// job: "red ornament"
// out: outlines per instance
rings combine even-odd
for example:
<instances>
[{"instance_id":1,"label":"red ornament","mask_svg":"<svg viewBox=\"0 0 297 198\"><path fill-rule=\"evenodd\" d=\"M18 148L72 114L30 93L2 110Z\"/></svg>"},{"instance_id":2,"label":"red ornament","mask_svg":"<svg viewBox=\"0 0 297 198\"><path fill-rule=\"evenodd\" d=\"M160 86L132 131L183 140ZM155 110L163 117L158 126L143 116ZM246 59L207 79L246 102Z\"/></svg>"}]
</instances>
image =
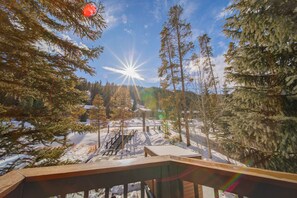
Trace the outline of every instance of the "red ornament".
<instances>
[{"instance_id":1,"label":"red ornament","mask_svg":"<svg viewBox=\"0 0 297 198\"><path fill-rule=\"evenodd\" d=\"M93 3L88 3L84 6L83 11L83 15L86 17L91 17L95 15L96 15L97 11L97 6Z\"/></svg>"}]
</instances>

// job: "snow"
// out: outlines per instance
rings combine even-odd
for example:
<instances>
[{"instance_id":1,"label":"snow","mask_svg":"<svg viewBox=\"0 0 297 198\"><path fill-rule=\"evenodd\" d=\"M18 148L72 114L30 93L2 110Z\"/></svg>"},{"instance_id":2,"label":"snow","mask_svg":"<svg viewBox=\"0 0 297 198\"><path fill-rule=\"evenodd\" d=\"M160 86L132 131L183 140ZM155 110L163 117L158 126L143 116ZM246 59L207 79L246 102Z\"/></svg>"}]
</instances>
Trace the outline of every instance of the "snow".
<instances>
[{"instance_id":1,"label":"snow","mask_svg":"<svg viewBox=\"0 0 297 198\"><path fill-rule=\"evenodd\" d=\"M132 130L137 130L137 132L131 140L125 146L125 150L114 156L109 157L100 155L103 153L105 144L116 132L118 123L116 122L110 122L110 133L108 133L106 128L101 130L100 138L101 142L101 150L97 149L97 145L98 133L71 133L68 137L69 142L73 144L73 146L67 150L62 159L65 160L72 160L84 162L91 157L93 158L90 161L94 162L104 160L115 160L119 159L143 157L144 155L144 146L170 145L170 139L165 139L163 131L159 131L157 126L161 126L161 120L146 120L146 125L150 127L150 132L142 132L142 118L135 118L128 121L125 133L128 134ZM184 131L182 135L183 142L179 143L175 143L175 146L185 149L192 155L195 154L200 154L204 160L210 160L225 163L230 163L243 166L244 165L234 160L228 158L224 155L212 149L212 159L208 159L208 150L206 144L206 137L200 130L201 122L194 120L190 123L191 137L191 146L188 147L185 142L186 139ZM178 136L176 131L170 130L171 137ZM171 150L169 146L167 150Z\"/></svg>"},{"instance_id":2,"label":"snow","mask_svg":"<svg viewBox=\"0 0 297 198\"><path fill-rule=\"evenodd\" d=\"M87 110L96 109L98 108L93 105L84 105L84 109Z\"/></svg>"},{"instance_id":3,"label":"snow","mask_svg":"<svg viewBox=\"0 0 297 198\"><path fill-rule=\"evenodd\" d=\"M147 146L146 148L153 152L154 153L159 156L164 155L172 155L184 157L200 157L201 155L192 151L176 146L171 145L167 146L161 145L163 146Z\"/></svg>"}]
</instances>

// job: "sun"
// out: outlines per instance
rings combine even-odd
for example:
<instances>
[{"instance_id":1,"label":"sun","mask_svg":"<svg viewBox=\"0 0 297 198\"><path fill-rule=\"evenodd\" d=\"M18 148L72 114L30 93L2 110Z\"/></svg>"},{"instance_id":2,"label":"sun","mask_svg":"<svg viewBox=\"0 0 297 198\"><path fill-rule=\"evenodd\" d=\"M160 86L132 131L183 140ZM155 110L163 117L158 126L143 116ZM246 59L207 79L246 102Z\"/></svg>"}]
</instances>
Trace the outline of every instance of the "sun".
<instances>
[{"instance_id":1,"label":"sun","mask_svg":"<svg viewBox=\"0 0 297 198\"><path fill-rule=\"evenodd\" d=\"M138 59L135 60L134 55L134 53L131 53L128 57L124 57L124 59L123 60L119 58L114 54L113 54L118 61L119 61L121 65L120 68L108 67L103 67L103 69L114 72L115 73L122 74L122 77L124 77L122 84L126 82L127 79L129 84L131 80L135 86L135 80L145 81L143 80L145 80L140 74L138 69L147 62L139 63L138 64Z\"/></svg>"},{"instance_id":2,"label":"sun","mask_svg":"<svg viewBox=\"0 0 297 198\"><path fill-rule=\"evenodd\" d=\"M134 78L135 75L138 75L135 68L131 66L127 67L125 70L126 76L133 78Z\"/></svg>"}]
</instances>

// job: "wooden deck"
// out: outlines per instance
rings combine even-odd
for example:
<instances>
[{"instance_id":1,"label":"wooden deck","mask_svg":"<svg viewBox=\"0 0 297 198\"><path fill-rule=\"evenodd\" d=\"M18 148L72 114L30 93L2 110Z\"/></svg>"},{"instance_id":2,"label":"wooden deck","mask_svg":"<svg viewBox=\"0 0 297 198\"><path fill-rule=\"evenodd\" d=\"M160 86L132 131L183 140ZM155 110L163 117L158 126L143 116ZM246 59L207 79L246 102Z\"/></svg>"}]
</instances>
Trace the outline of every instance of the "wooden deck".
<instances>
[{"instance_id":1,"label":"wooden deck","mask_svg":"<svg viewBox=\"0 0 297 198\"><path fill-rule=\"evenodd\" d=\"M144 198L144 181L155 179L158 189L154 197L178 198L183 197L183 191L182 182L189 182L193 184L205 185L216 189L227 190L238 195L249 197L259 197L277 198L281 197L290 198L295 198L297 194L297 174L292 174L237 166L194 159L169 156L159 156L155 157L130 159L115 161L103 161L98 163L82 164L62 166L39 168L24 169L10 172L0 178L0 197L22 197L27 198L56 196L65 197L66 194L84 191L84 197L88 197L89 190L101 188L106 188L106 193L105 197L110 197L109 190L112 186L120 185L124 185L124 197L127 197L127 184L141 181L141 194ZM193 196L198 197L197 193Z\"/></svg>"}]
</instances>

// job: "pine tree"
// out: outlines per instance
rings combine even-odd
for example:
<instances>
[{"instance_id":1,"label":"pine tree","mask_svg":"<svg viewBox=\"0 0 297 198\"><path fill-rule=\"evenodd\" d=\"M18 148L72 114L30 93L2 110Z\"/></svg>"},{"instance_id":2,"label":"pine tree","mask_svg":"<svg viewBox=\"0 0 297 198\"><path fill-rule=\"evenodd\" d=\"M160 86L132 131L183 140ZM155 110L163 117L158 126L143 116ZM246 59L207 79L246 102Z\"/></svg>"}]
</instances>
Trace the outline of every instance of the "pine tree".
<instances>
[{"instance_id":1,"label":"pine tree","mask_svg":"<svg viewBox=\"0 0 297 198\"><path fill-rule=\"evenodd\" d=\"M163 87L167 90L172 84L173 92L173 100L169 100L168 102L172 103L172 108L173 120L175 120L175 124L177 125L179 134L179 141L182 142L182 137L181 120L179 96L177 91L178 77L178 64L174 63L174 60L176 57L175 49L173 43L174 42L172 36L169 31L168 24L164 24L162 30L160 34L161 38L161 48L159 52L159 55L161 59L162 63L162 64L159 68L158 73L159 71L159 77L162 78L168 82L168 86Z\"/></svg>"},{"instance_id":2,"label":"pine tree","mask_svg":"<svg viewBox=\"0 0 297 198\"><path fill-rule=\"evenodd\" d=\"M229 65L226 69L228 80L235 84L230 103L233 116L228 122L233 145L237 148L235 153L242 159L248 160L252 160L254 166L267 168L277 170L296 172L297 168L297 98L297 80L296 76L297 70L297 61L296 56L297 44L296 1L252 1L236 0L228 9L234 14L227 20L225 26L225 33L235 41L230 44L226 57L226 61Z\"/></svg>"},{"instance_id":3,"label":"pine tree","mask_svg":"<svg viewBox=\"0 0 297 198\"><path fill-rule=\"evenodd\" d=\"M187 23L182 17L183 12L183 8L179 5L174 5L176 6L171 7L169 12L168 27L169 30L172 34L172 36L175 42L174 45L176 47L175 50L178 62L177 63L179 67L181 87L181 99L182 109L184 112L184 116L185 126L186 132L187 146L190 146L190 136L188 120L188 111L185 93L185 85L186 77L184 65L186 60L188 58L189 53L193 48L194 47L193 42L190 41L192 36L191 27L190 23Z\"/></svg>"},{"instance_id":4,"label":"pine tree","mask_svg":"<svg viewBox=\"0 0 297 198\"><path fill-rule=\"evenodd\" d=\"M198 78L200 86L200 109L203 119L203 130L206 135L208 148L208 152L209 158L212 158L211 151L209 136L211 132L215 135L216 126L215 128L216 122L220 114L219 109L219 101L217 87L217 81L214 74L214 69L215 65L212 62L213 53L212 52L212 48L210 45L210 39L207 34L198 37L199 44L201 53L200 57L201 61L200 60L201 65L199 69L199 78Z\"/></svg>"},{"instance_id":5,"label":"pine tree","mask_svg":"<svg viewBox=\"0 0 297 198\"><path fill-rule=\"evenodd\" d=\"M120 123L120 129L122 136L122 149L124 149L124 129L126 125L126 120L132 117L132 112L131 108L132 108L130 95L129 90L125 87L119 87L118 89L112 97L111 100L110 104L111 112L111 119L114 120L118 120Z\"/></svg>"},{"instance_id":6,"label":"pine tree","mask_svg":"<svg viewBox=\"0 0 297 198\"><path fill-rule=\"evenodd\" d=\"M106 124L107 119L106 115L106 111L104 106L104 102L101 96L97 94L94 98L93 103L94 108L90 110L90 118L93 125L97 127L98 131L98 148L100 148L100 131L101 127L105 126Z\"/></svg>"},{"instance_id":7,"label":"pine tree","mask_svg":"<svg viewBox=\"0 0 297 198\"><path fill-rule=\"evenodd\" d=\"M0 159L15 155L24 154L27 160L18 159L9 168L25 163L30 166L52 164L62 154L61 150L48 149L49 144L57 142L65 146L65 138L70 131L82 131L86 129L77 123L77 110L82 101L86 99L84 92L79 91L76 87L80 80L75 73L77 69L90 74L94 73L87 60L95 58L103 51L102 47L90 48L80 45L70 40L63 34L67 31L81 38L85 37L92 40L96 40L101 36L105 23L102 16L103 6L99 4L98 14L92 18L85 18L81 13L82 1L71 2L67 0L45 1L36 0L22 1L9 1L1 0L0 13L1 26L0 31L0 102ZM37 145L44 145L40 149L36 149Z\"/></svg>"}]
</instances>

